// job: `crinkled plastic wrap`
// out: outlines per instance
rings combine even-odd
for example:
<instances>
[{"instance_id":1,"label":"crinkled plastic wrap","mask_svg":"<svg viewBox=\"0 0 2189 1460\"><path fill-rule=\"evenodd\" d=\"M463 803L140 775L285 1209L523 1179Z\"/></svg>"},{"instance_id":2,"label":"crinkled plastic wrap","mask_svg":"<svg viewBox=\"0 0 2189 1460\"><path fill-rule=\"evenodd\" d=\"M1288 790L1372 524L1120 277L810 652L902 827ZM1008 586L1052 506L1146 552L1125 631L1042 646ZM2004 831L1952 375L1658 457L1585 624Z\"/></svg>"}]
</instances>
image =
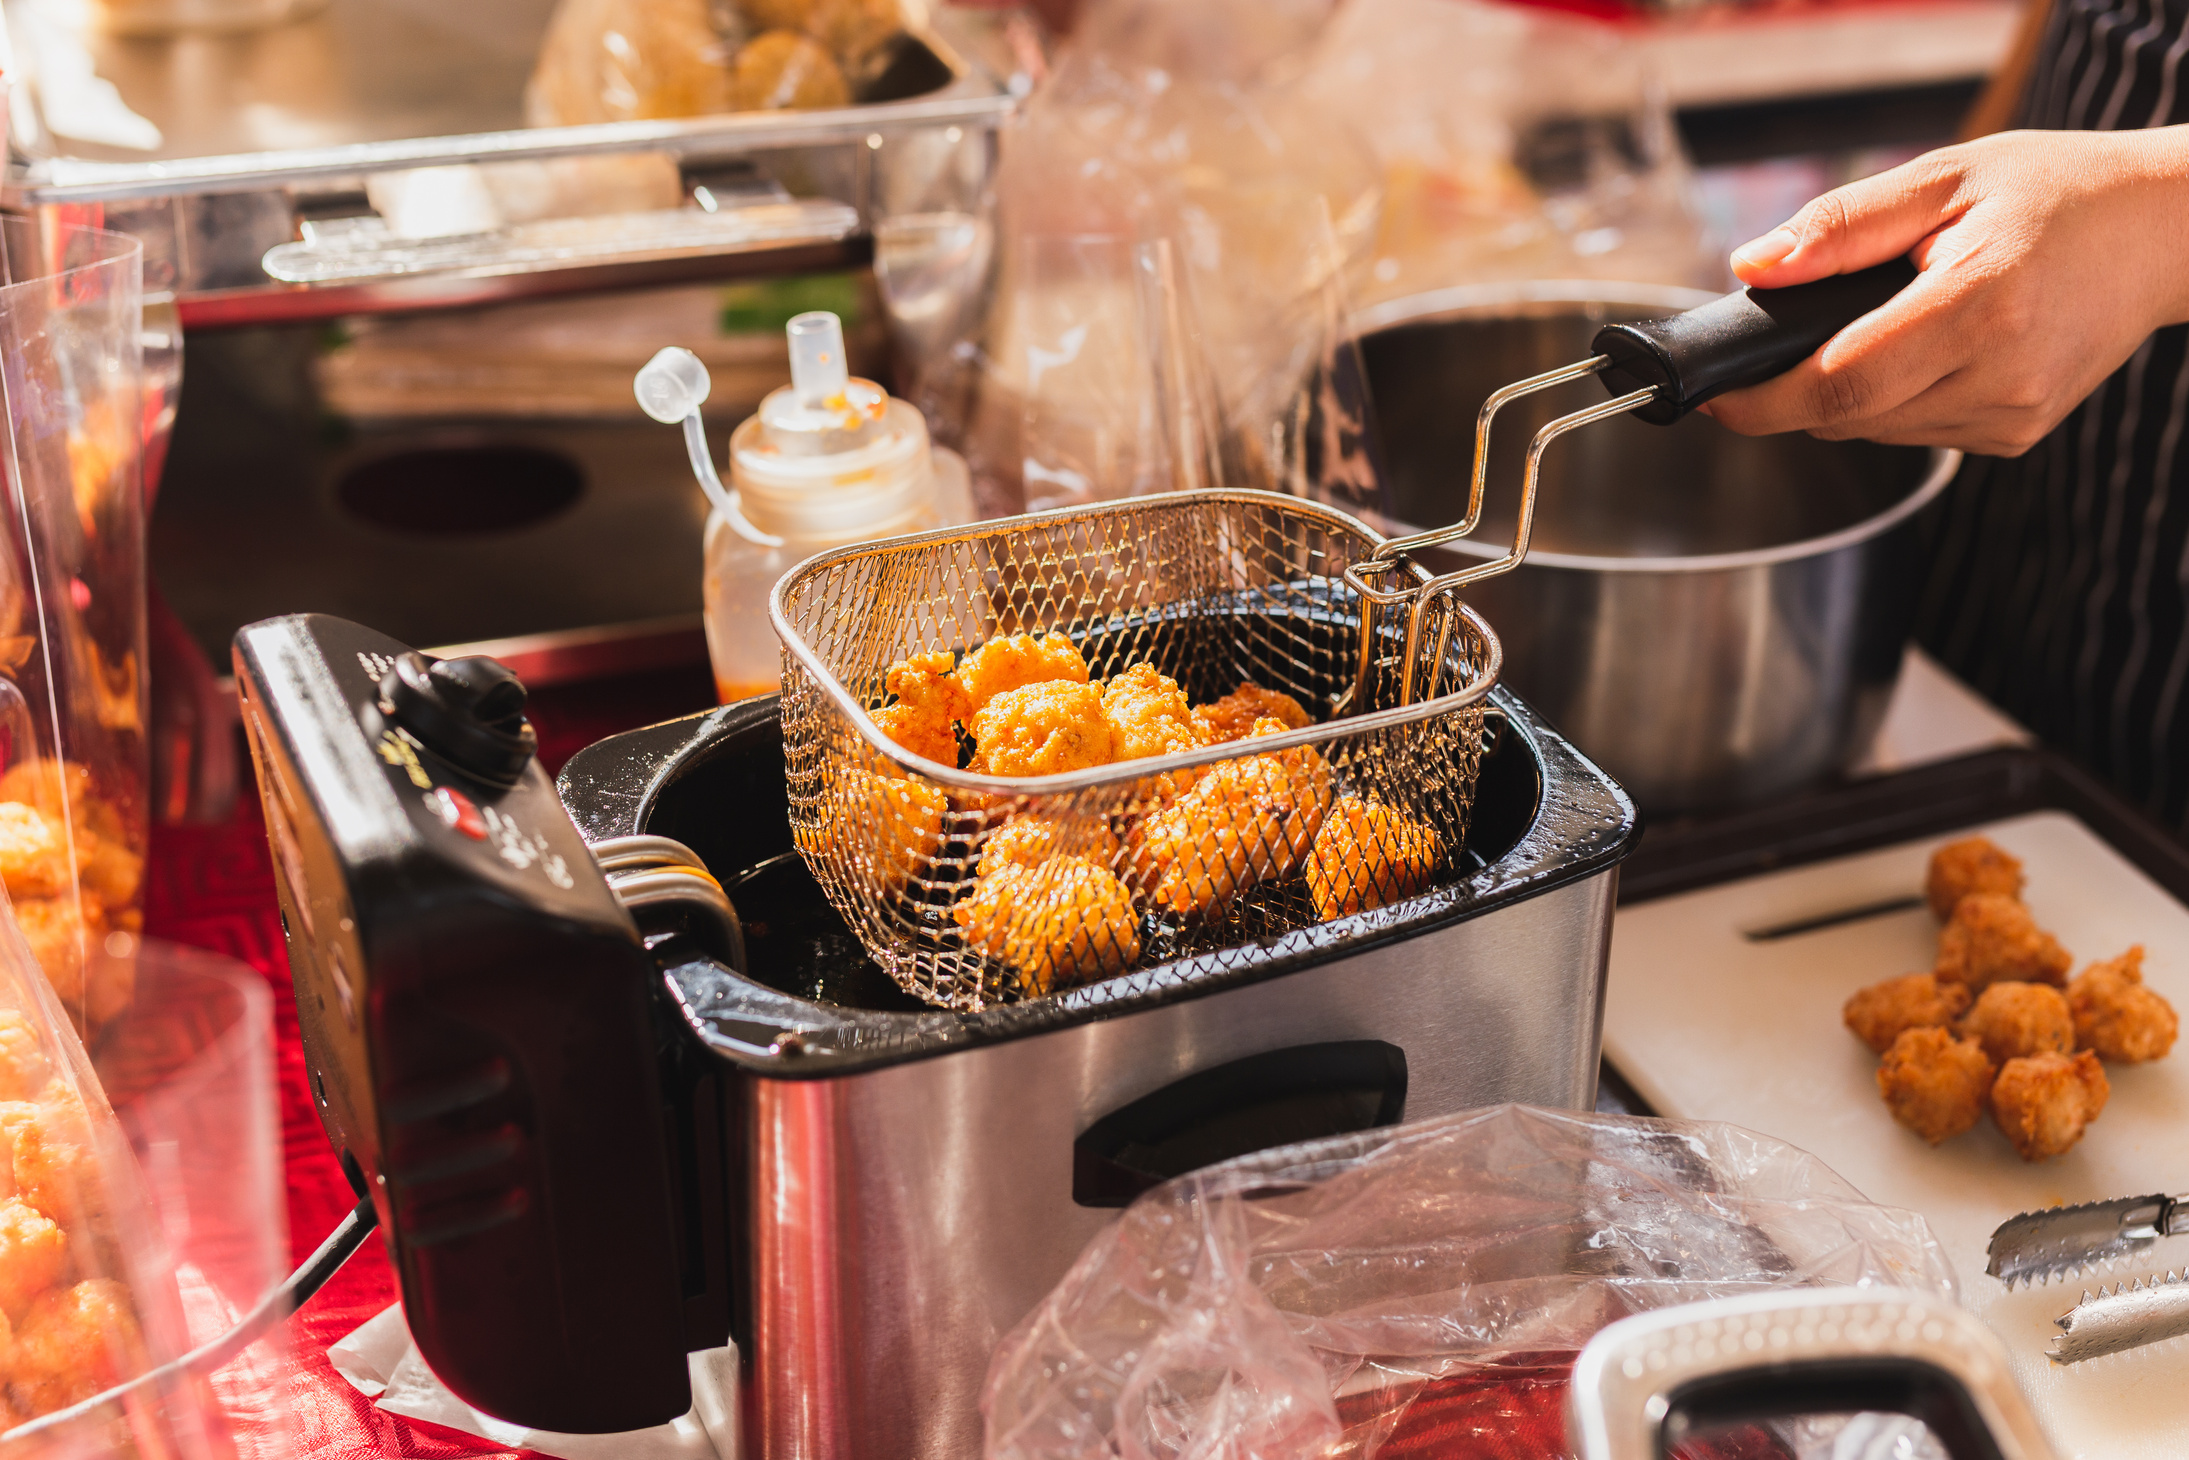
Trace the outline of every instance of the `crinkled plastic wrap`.
<instances>
[{"instance_id":1,"label":"crinkled plastic wrap","mask_svg":"<svg viewBox=\"0 0 2189 1460\"><path fill-rule=\"evenodd\" d=\"M988 1460L1244 1460L1253 1456L1440 1456L1565 1455L1560 1405L1574 1353L1601 1327L1635 1312L1771 1287L1824 1284L1902 1287L1955 1296L1954 1275L1921 1217L1872 1204L1807 1153L1738 1128L1501 1106L1234 1161L1170 1182L1139 1199L1089 1247L1055 1291L995 1351L984 1398ZM1698 1454L1787 1455L1778 1438L1750 1430Z\"/></svg>"}]
</instances>

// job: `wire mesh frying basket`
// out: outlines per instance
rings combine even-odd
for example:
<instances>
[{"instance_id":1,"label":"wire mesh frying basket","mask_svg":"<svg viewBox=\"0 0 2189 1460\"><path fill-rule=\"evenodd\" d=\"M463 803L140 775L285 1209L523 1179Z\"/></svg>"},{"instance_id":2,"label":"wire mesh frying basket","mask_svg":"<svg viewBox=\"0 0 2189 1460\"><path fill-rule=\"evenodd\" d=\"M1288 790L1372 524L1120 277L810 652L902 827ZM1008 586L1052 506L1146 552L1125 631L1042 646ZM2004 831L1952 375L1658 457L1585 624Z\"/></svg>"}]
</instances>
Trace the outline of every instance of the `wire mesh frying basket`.
<instances>
[{"instance_id":1,"label":"wire mesh frying basket","mask_svg":"<svg viewBox=\"0 0 2189 1460\"><path fill-rule=\"evenodd\" d=\"M1484 705L1501 663L1495 634L1440 581L1379 591L1369 579L1409 565L1355 518L1294 498L1248 491L1203 491L1132 499L875 542L818 555L779 582L770 612L785 647L782 716L793 840L818 883L872 957L905 990L934 1005L963 1010L1048 994L1192 955L1237 956L1239 946L1408 898L1457 874L1484 743ZM1251 738L1035 776L1003 777L918 756L890 739L867 713L890 702L889 670L914 655L970 651L1001 635L1069 635L1096 684L1065 690L1042 713L1100 718L1102 682L1146 663L1202 706L1249 683L1291 696L1315 722L1293 729L1262 719ZM1134 692L1163 692L1140 675Z\"/></svg>"}]
</instances>

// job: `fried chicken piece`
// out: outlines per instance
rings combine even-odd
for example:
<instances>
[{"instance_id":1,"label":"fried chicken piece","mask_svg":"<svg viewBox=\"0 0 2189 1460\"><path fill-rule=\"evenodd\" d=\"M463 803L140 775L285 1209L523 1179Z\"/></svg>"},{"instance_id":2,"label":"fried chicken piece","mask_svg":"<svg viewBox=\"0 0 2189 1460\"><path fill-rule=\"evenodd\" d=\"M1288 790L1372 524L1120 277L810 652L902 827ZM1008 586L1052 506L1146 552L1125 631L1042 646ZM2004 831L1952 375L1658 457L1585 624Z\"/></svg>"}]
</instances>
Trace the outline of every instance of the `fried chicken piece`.
<instances>
[{"instance_id":1,"label":"fried chicken piece","mask_svg":"<svg viewBox=\"0 0 2189 1460\"><path fill-rule=\"evenodd\" d=\"M92 943L103 937L106 927L103 909L95 898L85 893L80 899L64 895L48 899L26 899L15 904L13 911L20 931L58 998L79 1024L84 1018L84 964Z\"/></svg>"},{"instance_id":2,"label":"fried chicken piece","mask_svg":"<svg viewBox=\"0 0 2189 1460\"><path fill-rule=\"evenodd\" d=\"M14 1357L7 1385L8 1402L20 1413L39 1415L73 1404L142 1372L148 1365L142 1337L126 1287L118 1281L98 1277L46 1293L33 1304L15 1334Z\"/></svg>"},{"instance_id":3,"label":"fried chicken piece","mask_svg":"<svg viewBox=\"0 0 2189 1460\"><path fill-rule=\"evenodd\" d=\"M0 802L0 881L13 899L51 897L70 885L72 875L62 824L33 805L18 801Z\"/></svg>"},{"instance_id":4,"label":"fried chicken piece","mask_svg":"<svg viewBox=\"0 0 2189 1460\"><path fill-rule=\"evenodd\" d=\"M977 746L970 769L982 774L1012 777L1048 775L1107 765L1117 759L1116 735L1104 714L1102 695L1096 687L1083 681L1051 680L1006 690L991 697L975 714L972 730Z\"/></svg>"},{"instance_id":5,"label":"fried chicken piece","mask_svg":"<svg viewBox=\"0 0 2189 1460\"><path fill-rule=\"evenodd\" d=\"M111 805L95 793L91 771L80 763L46 759L20 761L0 775L0 800L32 804L52 819L59 820L64 793L72 821L89 825L99 835L115 840L126 840L119 816Z\"/></svg>"},{"instance_id":6,"label":"fried chicken piece","mask_svg":"<svg viewBox=\"0 0 2189 1460\"><path fill-rule=\"evenodd\" d=\"M1976 1038L1996 1065L2030 1055L2068 1052L2074 1048L2074 1027L2066 998L2053 986L2002 980L1984 989L1956 1029L1961 1036Z\"/></svg>"},{"instance_id":7,"label":"fried chicken piece","mask_svg":"<svg viewBox=\"0 0 2189 1460\"><path fill-rule=\"evenodd\" d=\"M26 1015L16 1010L0 1008L0 1101L28 1100L44 1088L51 1075L51 1068L37 1030Z\"/></svg>"},{"instance_id":8,"label":"fried chicken piece","mask_svg":"<svg viewBox=\"0 0 2189 1460\"><path fill-rule=\"evenodd\" d=\"M1254 733L1257 722L1263 719L1277 719L1287 728L1303 728L1313 722L1306 710L1292 697L1279 691L1266 689L1250 681L1242 681L1238 689L1210 704L1194 708L1192 712L1201 729L1205 742L1211 744L1233 742Z\"/></svg>"},{"instance_id":9,"label":"fried chicken piece","mask_svg":"<svg viewBox=\"0 0 2189 1460\"><path fill-rule=\"evenodd\" d=\"M947 651L916 656L893 663L885 675L885 686L896 702L868 712L878 727L896 743L912 753L954 768L959 760L955 725L970 719L972 712L965 692L953 675L956 655Z\"/></svg>"},{"instance_id":10,"label":"fried chicken piece","mask_svg":"<svg viewBox=\"0 0 2189 1460\"><path fill-rule=\"evenodd\" d=\"M0 1104L0 1130L10 1143L17 1196L79 1237L83 1227L102 1232L108 1227L106 1193L86 1112L74 1090L56 1081L37 1101Z\"/></svg>"},{"instance_id":11,"label":"fried chicken piece","mask_svg":"<svg viewBox=\"0 0 2189 1460\"><path fill-rule=\"evenodd\" d=\"M1440 841L1434 830L1375 800L1347 794L1336 799L1315 838L1304 873L1319 917L1326 920L1382 906L1426 890L1442 855Z\"/></svg>"},{"instance_id":12,"label":"fried chicken piece","mask_svg":"<svg viewBox=\"0 0 2189 1460\"><path fill-rule=\"evenodd\" d=\"M0 1312L11 1322L20 1322L34 1300L60 1281L70 1261L68 1237L50 1217L16 1196L0 1198Z\"/></svg>"},{"instance_id":13,"label":"fried chicken piece","mask_svg":"<svg viewBox=\"0 0 2189 1460\"><path fill-rule=\"evenodd\" d=\"M1032 867L1009 862L980 876L974 895L957 905L951 914L964 930L967 944L1013 968L1027 997L1042 997L1060 987L1121 972L1138 959L1141 948L1138 919L1124 883L1106 868L1086 857L1056 856Z\"/></svg>"},{"instance_id":14,"label":"fried chicken piece","mask_svg":"<svg viewBox=\"0 0 2189 1460\"><path fill-rule=\"evenodd\" d=\"M1994 1119L2023 1160L2031 1162L2066 1153L2079 1141L2087 1125L2098 1117L2109 1099L2110 1086L2097 1057L2088 1050L2071 1056L2054 1052L2009 1060L2000 1071L1990 1096Z\"/></svg>"},{"instance_id":15,"label":"fried chicken piece","mask_svg":"<svg viewBox=\"0 0 2189 1460\"><path fill-rule=\"evenodd\" d=\"M1174 803L1143 818L1135 830L1134 877L1156 903L1183 916L1204 916L1220 910L1235 894L1262 881L1289 874L1309 852L1328 812L1333 791L1327 762L1311 745L1220 763ZM1289 727L1280 720L1267 717L1256 724L1252 738L1284 733Z\"/></svg>"},{"instance_id":16,"label":"fried chicken piece","mask_svg":"<svg viewBox=\"0 0 2189 1460\"><path fill-rule=\"evenodd\" d=\"M982 844L977 873L984 876L1004 866L1036 867L1059 855L1081 855L1103 866L1114 866L1122 845L1106 823L1085 819L1094 844L1090 846L1067 846L1066 828L1052 819L1021 815L989 834Z\"/></svg>"},{"instance_id":17,"label":"fried chicken piece","mask_svg":"<svg viewBox=\"0 0 2189 1460\"><path fill-rule=\"evenodd\" d=\"M1971 1128L1981 1117L1996 1068L1974 1039L1957 1039L1946 1029L1927 1027L1904 1030L1886 1053L1876 1074L1879 1089L1895 1120L1934 1145Z\"/></svg>"},{"instance_id":18,"label":"fried chicken piece","mask_svg":"<svg viewBox=\"0 0 2189 1460\"><path fill-rule=\"evenodd\" d=\"M126 846L86 828L79 833L79 868L83 887L106 908L124 907L134 902L142 877L144 858Z\"/></svg>"},{"instance_id":19,"label":"fried chicken piece","mask_svg":"<svg viewBox=\"0 0 2189 1460\"><path fill-rule=\"evenodd\" d=\"M2016 899L1995 893L1973 893L1961 898L1941 933L1935 975L1943 981L1961 982L1979 992L1993 982L2004 980L2062 985L2073 960L2051 934L2037 927L2028 909Z\"/></svg>"},{"instance_id":20,"label":"fried chicken piece","mask_svg":"<svg viewBox=\"0 0 2189 1460\"><path fill-rule=\"evenodd\" d=\"M1154 757L1202 748L1205 741L1187 697L1176 682L1145 664L1133 666L1110 678L1103 690L1104 713L1113 728L1118 760ZM1148 799L1168 800L1188 789L1206 773L1206 767L1153 776L1142 787Z\"/></svg>"},{"instance_id":21,"label":"fried chicken piece","mask_svg":"<svg viewBox=\"0 0 2189 1460\"><path fill-rule=\"evenodd\" d=\"M1993 894L2019 900L2024 881L2021 862L1984 837L1972 837L1941 846L1930 858L1926 882L1926 896L1933 914L1942 921L1949 919L1961 899L1973 893Z\"/></svg>"},{"instance_id":22,"label":"fried chicken piece","mask_svg":"<svg viewBox=\"0 0 2189 1460\"><path fill-rule=\"evenodd\" d=\"M825 793L824 825L818 830L800 829L796 836L802 853L850 863L854 880L895 890L927 874L943 843L943 827L949 799L942 789L929 783L853 768L845 772Z\"/></svg>"},{"instance_id":23,"label":"fried chicken piece","mask_svg":"<svg viewBox=\"0 0 2189 1460\"><path fill-rule=\"evenodd\" d=\"M2073 1021L2076 1045L2093 1050L2103 1059L2126 1063L2156 1060L2168 1053L2178 1034L2178 1016L2168 1001L2142 983L2143 945L2135 945L2117 959L2094 963L2068 985L2067 1000Z\"/></svg>"},{"instance_id":24,"label":"fried chicken piece","mask_svg":"<svg viewBox=\"0 0 2189 1460\"><path fill-rule=\"evenodd\" d=\"M1842 1012L1844 1025L1875 1052L1883 1055L1907 1029L1946 1026L1969 1008L1972 996L1966 985L1940 981L1929 972L1907 975L1862 988L1846 1002Z\"/></svg>"},{"instance_id":25,"label":"fried chicken piece","mask_svg":"<svg viewBox=\"0 0 2189 1460\"><path fill-rule=\"evenodd\" d=\"M1054 631L1039 639L1025 633L993 639L965 656L955 675L966 697L969 714L976 714L999 694L1052 680L1087 684L1091 678L1085 661L1068 636Z\"/></svg>"}]
</instances>

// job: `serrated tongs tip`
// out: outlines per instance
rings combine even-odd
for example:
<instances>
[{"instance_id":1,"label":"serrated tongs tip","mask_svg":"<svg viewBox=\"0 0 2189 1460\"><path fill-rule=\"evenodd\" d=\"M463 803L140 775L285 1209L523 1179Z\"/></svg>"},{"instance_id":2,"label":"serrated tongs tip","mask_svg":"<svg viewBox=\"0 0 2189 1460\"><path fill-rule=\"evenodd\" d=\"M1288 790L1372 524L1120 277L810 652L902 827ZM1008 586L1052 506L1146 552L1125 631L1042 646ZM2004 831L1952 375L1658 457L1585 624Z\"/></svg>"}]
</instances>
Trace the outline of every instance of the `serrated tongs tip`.
<instances>
[{"instance_id":1,"label":"serrated tongs tip","mask_svg":"<svg viewBox=\"0 0 2189 1460\"><path fill-rule=\"evenodd\" d=\"M2151 1246L2160 1237L2189 1229L2189 1201L2162 1195L2146 1195L2021 1213L2001 1224L1990 1239L1987 1272L2011 1288L2019 1283L2036 1285L2110 1266Z\"/></svg>"},{"instance_id":2,"label":"serrated tongs tip","mask_svg":"<svg viewBox=\"0 0 2189 1460\"><path fill-rule=\"evenodd\" d=\"M2048 1356L2057 1364L2072 1364L2189 1334L2189 1270L2179 1273L2169 1269L2162 1277L2139 1278L2084 1292L2081 1302L2054 1321L2063 1332L2054 1340Z\"/></svg>"}]
</instances>

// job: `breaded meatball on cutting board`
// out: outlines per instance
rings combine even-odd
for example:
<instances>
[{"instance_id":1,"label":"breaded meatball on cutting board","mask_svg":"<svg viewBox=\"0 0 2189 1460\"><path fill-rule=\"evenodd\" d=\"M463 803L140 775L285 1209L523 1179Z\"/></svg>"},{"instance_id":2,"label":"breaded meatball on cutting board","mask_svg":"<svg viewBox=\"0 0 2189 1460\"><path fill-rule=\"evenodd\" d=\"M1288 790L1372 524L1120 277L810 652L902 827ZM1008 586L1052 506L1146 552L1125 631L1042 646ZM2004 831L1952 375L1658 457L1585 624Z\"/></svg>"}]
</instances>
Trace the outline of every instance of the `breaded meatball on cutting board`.
<instances>
[{"instance_id":1,"label":"breaded meatball on cutting board","mask_svg":"<svg viewBox=\"0 0 2189 1460\"><path fill-rule=\"evenodd\" d=\"M1988 1236L2004 1218L2029 1208L2189 1186L2189 1049L2145 1063L2106 1062L2104 1111L2065 1155L2026 1164L1991 1117L1935 1146L1893 1121L1879 1098L1880 1057L1842 1025L1843 1008L1858 989L1933 967L1941 925L1926 901L1928 859L1942 844L1982 834L2020 862L2028 911L2073 956L2072 978L2141 944L2140 985L2189 1010L2189 911L2073 816L2044 812L1621 908L1614 925L1605 1028L1605 1057L1664 1115L1733 1122L1810 1150L1877 1202L1918 1212L1928 1220L1961 1280L1963 1302L2002 1334L2015 1358L2015 1376L2068 1456L2116 1460L2173 1460L2189 1432L2189 1386L2181 1382L2186 1351L2176 1342L2062 1370L2043 1357L2057 1318L2080 1293L2057 1285L2008 1293L1984 1272ZM2011 1008L2001 995L1985 1025L1995 1037L2057 1030L2049 999L2044 1010ZM2086 987L2086 1024L2133 1001L2125 973ZM2189 1239L2174 1239L2175 1252L2154 1254L2157 1266L2189 1264ZM2026 1136L2036 1142L2053 1136L2033 1123ZM2027 1070L2031 1086L2051 1068Z\"/></svg>"}]
</instances>

